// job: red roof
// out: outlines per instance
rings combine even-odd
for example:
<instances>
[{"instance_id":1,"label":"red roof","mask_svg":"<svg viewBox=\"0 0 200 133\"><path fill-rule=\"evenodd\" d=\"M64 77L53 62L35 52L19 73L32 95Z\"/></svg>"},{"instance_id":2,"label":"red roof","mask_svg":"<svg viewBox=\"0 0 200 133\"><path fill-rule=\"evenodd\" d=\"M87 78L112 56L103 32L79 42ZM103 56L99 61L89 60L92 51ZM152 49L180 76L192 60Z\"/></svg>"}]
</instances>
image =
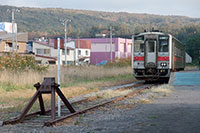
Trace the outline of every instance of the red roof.
<instances>
[{"instance_id":1,"label":"red roof","mask_svg":"<svg viewBox=\"0 0 200 133\"><path fill-rule=\"evenodd\" d=\"M63 49L64 49L64 39L60 39L60 48ZM54 48L57 49L57 38L54 43Z\"/></svg>"},{"instance_id":2,"label":"red roof","mask_svg":"<svg viewBox=\"0 0 200 133\"><path fill-rule=\"evenodd\" d=\"M75 40L75 44L77 49L78 47L78 43L80 43L79 46L79 48L86 49L91 49L91 41L89 40ZM79 41L81 42L78 42Z\"/></svg>"},{"instance_id":3,"label":"red roof","mask_svg":"<svg viewBox=\"0 0 200 133\"><path fill-rule=\"evenodd\" d=\"M80 42L79 47L79 48L86 49L91 49L91 41L89 40L75 40L75 44L77 49L78 47L78 41L80 41L79 44ZM60 48L63 49L64 49L64 39L60 39ZM54 48L57 49L57 38L54 43ZM70 49L69 47L68 49Z\"/></svg>"},{"instance_id":4,"label":"red roof","mask_svg":"<svg viewBox=\"0 0 200 133\"><path fill-rule=\"evenodd\" d=\"M60 39L60 49L64 49L64 39ZM54 48L57 49L57 38L54 43ZM69 47L66 48L72 50L74 49L70 47Z\"/></svg>"}]
</instances>

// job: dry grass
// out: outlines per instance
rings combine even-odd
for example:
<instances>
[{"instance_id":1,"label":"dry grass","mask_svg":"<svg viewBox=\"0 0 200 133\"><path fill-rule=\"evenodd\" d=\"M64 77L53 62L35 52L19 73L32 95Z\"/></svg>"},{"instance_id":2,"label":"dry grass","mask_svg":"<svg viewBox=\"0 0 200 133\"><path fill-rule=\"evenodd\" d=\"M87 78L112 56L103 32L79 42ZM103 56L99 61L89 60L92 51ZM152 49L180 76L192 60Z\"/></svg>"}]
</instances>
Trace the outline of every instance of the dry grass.
<instances>
[{"instance_id":1,"label":"dry grass","mask_svg":"<svg viewBox=\"0 0 200 133\"><path fill-rule=\"evenodd\" d=\"M89 93L98 91L100 87L114 85L129 82L134 80L134 78L128 78L124 79L123 76L116 80L112 80L110 81L106 79L114 77L121 75L127 75L132 73L132 69L129 67L116 67L110 68L91 66L83 66L81 67L61 67L61 79L62 91L67 98L75 97L81 95ZM32 85L38 82L42 82L44 77L56 77L57 73L57 67L53 66L45 73L39 73L30 71L28 72L16 73L5 71L0 72L0 111L8 109L8 110L17 111L21 110L26 105L29 100L34 94L35 90ZM49 107L50 96L48 95L44 95L45 102ZM38 103L35 105L35 109L37 109Z\"/></svg>"},{"instance_id":2,"label":"dry grass","mask_svg":"<svg viewBox=\"0 0 200 133\"><path fill-rule=\"evenodd\" d=\"M162 97L164 97L173 92L173 87L167 84L163 85L157 87L154 87L150 89L143 91L144 93L144 95L140 95L140 97L138 97L138 102L136 99L137 103L144 104L151 104L153 100L153 99L158 98L161 96ZM135 100L135 98L133 102L134 104Z\"/></svg>"},{"instance_id":3,"label":"dry grass","mask_svg":"<svg viewBox=\"0 0 200 133\"><path fill-rule=\"evenodd\" d=\"M185 70L197 70L198 68L198 66L187 66L186 65Z\"/></svg>"},{"instance_id":4,"label":"dry grass","mask_svg":"<svg viewBox=\"0 0 200 133\"><path fill-rule=\"evenodd\" d=\"M107 90L105 91L101 92L103 93L98 94L98 97L102 98L107 99L119 96L126 95L129 93L133 91L134 90L122 90L124 91L118 90Z\"/></svg>"},{"instance_id":5,"label":"dry grass","mask_svg":"<svg viewBox=\"0 0 200 133\"><path fill-rule=\"evenodd\" d=\"M139 100L138 103L143 104L148 104L152 103L152 100L143 98Z\"/></svg>"},{"instance_id":6,"label":"dry grass","mask_svg":"<svg viewBox=\"0 0 200 133\"><path fill-rule=\"evenodd\" d=\"M162 85L158 87L154 87L150 90L153 92L158 93L164 93L165 94L172 93L172 86L165 84L166 85Z\"/></svg>"},{"instance_id":7,"label":"dry grass","mask_svg":"<svg viewBox=\"0 0 200 133\"><path fill-rule=\"evenodd\" d=\"M117 67L107 68L98 66L85 66L77 67L73 66L71 67L62 67L61 70L61 84L70 84L71 82L82 81L93 80L100 79L108 77L113 77L119 75L131 74L133 72L132 71L131 67ZM43 73L33 72L34 71L16 73L7 71L1 71L0 76L0 83L9 83L20 86L31 85L32 85L37 82L41 82L42 81L44 77L57 77L57 70L56 66L51 66L48 71L48 72Z\"/></svg>"},{"instance_id":8,"label":"dry grass","mask_svg":"<svg viewBox=\"0 0 200 133\"><path fill-rule=\"evenodd\" d=\"M12 91L8 92L3 90L0 90L0 110L4 111L4 110L8 111L12 110L13 111L19 111L23 109L30 99L34 94L36 91L32 89L28 89L24 90L20 90ZM67 88L62 88L62 91L67 98L75 97L81 95L86 94L92 92L98 91L98 89L89 89L82 87L71 87ZM50 95L43 95L43 100L44 98L45 105L47 108L50 107ZM39 106L37 102L36 103L33 108L32 111L35 111L39 109Z\"/></svg>"}]
</instances>

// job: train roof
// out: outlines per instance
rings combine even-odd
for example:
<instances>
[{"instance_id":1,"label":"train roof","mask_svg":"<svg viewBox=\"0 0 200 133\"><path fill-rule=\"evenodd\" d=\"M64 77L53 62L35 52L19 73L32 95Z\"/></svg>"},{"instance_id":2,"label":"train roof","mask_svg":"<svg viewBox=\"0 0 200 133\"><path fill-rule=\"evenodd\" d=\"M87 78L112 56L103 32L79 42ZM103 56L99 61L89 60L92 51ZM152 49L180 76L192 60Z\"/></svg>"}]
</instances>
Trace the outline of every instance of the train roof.
<instances>
[{"instance_id":1,"label":"train roof","mask_svg":"<svg viewBox=\"0 0 200 133\"><path fill-rule=\"evenodd\" d=\"M164 35L169 35L170 36L182 44L177 38L170 34L157 31L152 31L150 32L145 32L137 34L134 36L139 36L151 34Z\"/></svg>"},{"instance_id":2,"label":"train roof","mask_svg":"<svg viewBox=\"0 0 200 133\"><path fill-rule=\"evenodd\" d=\"M161 32L144 32L142 33L136 34L136 36L146 35L151 34L164 35L169 35L169 34Z\"/></svg>"}]
</instances>

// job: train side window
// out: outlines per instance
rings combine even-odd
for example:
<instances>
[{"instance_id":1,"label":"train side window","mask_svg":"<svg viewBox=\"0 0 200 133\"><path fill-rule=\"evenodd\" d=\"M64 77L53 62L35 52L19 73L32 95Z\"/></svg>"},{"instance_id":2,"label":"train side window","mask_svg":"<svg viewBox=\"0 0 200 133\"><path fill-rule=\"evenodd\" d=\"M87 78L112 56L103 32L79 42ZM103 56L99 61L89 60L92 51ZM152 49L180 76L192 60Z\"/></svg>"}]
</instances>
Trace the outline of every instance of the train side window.
<instances>
[{"instance_id":1,"label":"train side window","mask_svg":"<svg viewBox=\"0 0 200 133\"><path fill-rule=\"evenodd\" d=\"M169 49L167 48L169 47L168 44L169 46L168 40L159 40L159 52L168 52Z\"/></svg>"}]
</instances>

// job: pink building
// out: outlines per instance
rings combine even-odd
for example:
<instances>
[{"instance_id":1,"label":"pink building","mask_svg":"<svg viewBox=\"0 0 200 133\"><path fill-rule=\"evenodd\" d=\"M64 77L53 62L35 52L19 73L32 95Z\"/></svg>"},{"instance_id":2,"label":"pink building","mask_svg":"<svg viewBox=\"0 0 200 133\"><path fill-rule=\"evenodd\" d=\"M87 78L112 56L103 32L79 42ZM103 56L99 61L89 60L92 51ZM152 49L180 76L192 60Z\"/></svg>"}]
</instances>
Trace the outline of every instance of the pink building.
<instances>
[{"instance_id":1,"label":"pink building","mask_svg":"<svg viewBox=\"0 0 200 133\"><path fill-rule=\"evenodd\" d=\"M90 40L91 42L91 54L90 58L91 64L95 64L100 63L100 62L105 60L110 61L110 38L87 38L83 39L79 39L82 40ZM131 39L117 38L113 38L112 41L112 57L113 59L118 58L124 58L131 57L132 41Z\"/></svg>"}]
</instances>

